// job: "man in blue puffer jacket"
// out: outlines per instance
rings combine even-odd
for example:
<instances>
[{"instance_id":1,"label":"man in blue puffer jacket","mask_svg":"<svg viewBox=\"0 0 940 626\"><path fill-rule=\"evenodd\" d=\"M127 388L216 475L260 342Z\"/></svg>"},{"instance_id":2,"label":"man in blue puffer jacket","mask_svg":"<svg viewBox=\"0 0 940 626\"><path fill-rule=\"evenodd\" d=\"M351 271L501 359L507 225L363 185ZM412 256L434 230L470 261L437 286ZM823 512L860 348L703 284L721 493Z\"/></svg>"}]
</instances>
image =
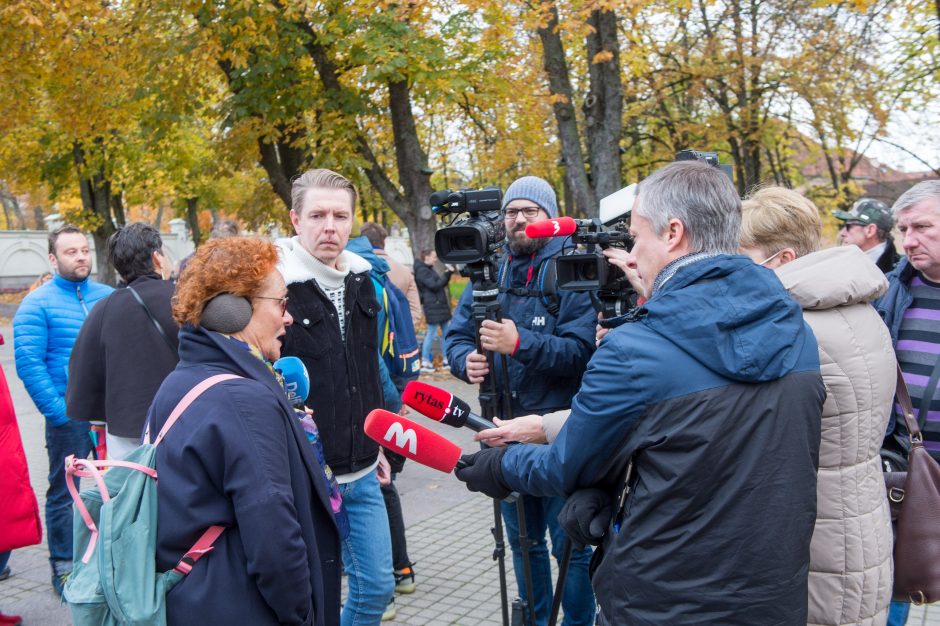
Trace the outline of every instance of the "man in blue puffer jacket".
<instances>
[{"instance_id":1,"label":"man in blue puffer jacket","mask_svg":"<svg viewBox=\"0 0 940 626\"><path fill-rule=\"evenodd\" d=\"M90 280L91 260L87 236L75 226L63 226L49 234L49 259L55 274L52 280L25 297L13 320L15 359L17 373L38 409L46 418L45 434L49 465L49 486L46 499L46 529L52 569L52 584L59 596L72 565L72 504L64 472L64 459L71 454L81 458L87 457L92 448L88 423L71 421L66 414L65 397L70 354L80 328L94 304L113 292L111 287Z\"/></svg>"},{"instance_id":2,"label":"man in blue puffer jacket","mask_svg":"<svg viewBox=\"0 0 940 626\"><path fill-rule=\"evenodd\" d=\"M630 230L636 244L617 264L632 274L645 303L625 317L602 340L589 365L567 421L551 445L523 444L465 455L457 475L470 489L505 498L511 491L544 496L570 496L560 520L573 536L601 546L592 563L592 582L601 611L598 623L639 626L698 624L803 626L807 620L809 550L816 517L816 481L824 391L815 339L799 308L773 273L736 254L741 220L740 202L731 181L719 170L700 162L673 162L642 182L632 212Z\"/></svg>"}]
</instances>

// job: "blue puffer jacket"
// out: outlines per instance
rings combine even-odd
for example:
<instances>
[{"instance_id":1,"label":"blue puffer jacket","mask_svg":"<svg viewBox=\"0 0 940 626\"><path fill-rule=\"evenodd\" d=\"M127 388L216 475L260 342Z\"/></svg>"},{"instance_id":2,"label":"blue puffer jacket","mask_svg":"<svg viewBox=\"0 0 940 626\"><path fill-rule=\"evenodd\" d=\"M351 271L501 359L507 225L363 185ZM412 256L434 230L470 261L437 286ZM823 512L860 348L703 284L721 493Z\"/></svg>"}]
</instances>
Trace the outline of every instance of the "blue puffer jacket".
<instances>
[{"instance_id":1,"label":"blue puffer jacket","mask_svg":"<svg viewBox=\"0 0 940 626\"><path fill-rule=\"evenodd\" d=\"M501 293L498 297L504 318L513 319L521 340L514 356L507 357L514 415L541 414L569 407L572 398L580 385L582 375L594 349L596 315L588 294L562 291L557 317L549 313L540 297L520 296ZM471 315L472 285L468 284L459 301L445 339L445 351L453 374L466 380L466 356L476 349L474 323ZM507 288L534 288L540 266L544 260L560 253L563 243L562 239L553 239L533 257L512 258L508 262L505 256L500 262L500 287ZM502 358L496 358L496 369L492 375L498 387L502 386Z\"/></svg>"},{"instance_id":2,"label":"blue puffer jacket","mask_svg":"<svg viewBox=\"0 0 940 626\"><path fill-rule=\"evenodd\" d=\"M52 426L61 426L67 422L65 399L70 354L80 328L94 304L111 293L114 288L88 279L75 283L56 274L53 279L24 298L13 319L15 359L17 373L40 412L47 418Z\"/></svg>"},{"instance_id":3,"label":"blue puffer jacket","mask_svg":"<svg viewBox=\"0 0 940 626\"><path fill-rule=\"evenodd\" d=\"M525 495L566 495L586 486L600 486L613 496L621 494L626 459L633 458L631 488L617 526L609 528L594 562L593 583L603 616L599 624L641 624L806 625L809 549L816 516L816 484L822 403L825 397L815 339L799 308L773 273L745 257L722 255L683 266L641 309L605 337L590 362L568 420L551 446L519 445L509 447L501 463L506 484Z\"/></svg>"}]
</instances>

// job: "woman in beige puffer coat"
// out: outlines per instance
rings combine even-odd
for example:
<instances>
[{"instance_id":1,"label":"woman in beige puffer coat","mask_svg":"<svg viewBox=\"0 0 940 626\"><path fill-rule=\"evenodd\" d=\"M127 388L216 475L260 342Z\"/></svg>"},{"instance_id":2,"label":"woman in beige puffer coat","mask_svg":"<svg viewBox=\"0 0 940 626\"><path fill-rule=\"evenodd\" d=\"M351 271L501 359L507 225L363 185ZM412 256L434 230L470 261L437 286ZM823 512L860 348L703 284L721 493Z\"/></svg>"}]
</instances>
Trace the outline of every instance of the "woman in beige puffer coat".
<instances>
[{"instance_id":1,"label":"woman in beige puffer coat","mask_svg":"<svg viewBox=\"0 0 940 626\"><path fill-rule=\"evenodd\" d=\"M805 321L812 327L818 341L821 371L828 395L823 408L817 491L817 520L811 544L808 623L816 625L885 625L892 586L892 534L879 453L893 400L896 378L896 361L887 327L869 303L886 291L887 282L880 270L855 245L819 250L821 225L813 203L793 191L771 187L759 191L743 203L741 252L775 270L782 283L803 308Z\"/></svg>"}]
</instances>

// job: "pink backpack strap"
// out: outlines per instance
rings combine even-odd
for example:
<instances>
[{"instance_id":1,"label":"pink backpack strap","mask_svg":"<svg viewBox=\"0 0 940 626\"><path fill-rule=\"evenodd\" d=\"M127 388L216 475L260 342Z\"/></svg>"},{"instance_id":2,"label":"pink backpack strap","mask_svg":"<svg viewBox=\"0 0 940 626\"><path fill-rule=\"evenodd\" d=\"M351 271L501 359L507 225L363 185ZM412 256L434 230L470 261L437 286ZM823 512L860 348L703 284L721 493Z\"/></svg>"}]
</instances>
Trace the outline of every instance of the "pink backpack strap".
<instances>
[{"instance_id":1,"label":"pink backpack strap","mask_svg":"<svg viewBox=\"0 0 940 626\"><path fill-rule=\"evenodd\" d=\"M225 526L215 525L208 528L172 570L183 576L189 574L192 569L194 564L203 556L212 550L215 542L225 529Z\"/></svg>"},{"instance_id":2,"label":"pink backpack strap","mask_svg":"<svg viewBox=\"0 0 940 626\"><path fill-rule=\"evenodd\" d=\"M221 382L242 377L232 374L219 374L208 378L197 385L186 394L179 402L170 415L155 439L152 445L157 446L163 439L169 430L176 422L182 414L200 395L213 386ZM150 436L149 421L144 437L144 442L149 441Z\"/></svg>"}]
</instances>

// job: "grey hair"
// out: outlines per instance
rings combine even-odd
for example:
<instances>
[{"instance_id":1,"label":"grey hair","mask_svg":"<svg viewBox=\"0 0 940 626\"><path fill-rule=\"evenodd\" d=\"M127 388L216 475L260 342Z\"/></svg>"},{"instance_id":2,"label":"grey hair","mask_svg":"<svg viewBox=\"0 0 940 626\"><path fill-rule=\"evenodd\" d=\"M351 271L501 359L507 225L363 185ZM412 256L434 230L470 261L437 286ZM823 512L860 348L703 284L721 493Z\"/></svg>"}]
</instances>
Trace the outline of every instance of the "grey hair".
<instances>
[{"instance_id":1,"label":"grey hair","mask_svg":"<svg viewBox=\"0 0 940 626\"><path fill-rule=\"evenodd\" d=\"M915 185L902 194L896 201L892 207L892 214L896 217L901 212L921 202L932 198L938 200L937 206L937 210L940 211L940 180L926 180Z\"/></svg>"},{"instance_id":2,"label":"grey hair","mask_svg":"<svg viewBox=\"0 0 940 626\"><path fill-rule=\"evenodd\" d=\"M291 196L291 207L294 212L299 214L302 210L306 192L310 189L318 188L335 189L345 189L350 194L353 212L355 211L358 197L355 187L351 181L339 174L327 169L316 169L307 171L292 181Z\"/></svg>"},{"instance_id":3,"label":"grey hair","mask_svg":"<svg viewBox=\"0 0 940 626\"><path fill-rule=\"evenodd\" d=\"M703 252L737 254L741 225L741 202L729 177L719 169L698 161L673 162L660 169L640 183L638 191L639 201L636 212L650 221L653 231L661 235L666 229L670 219L678 219L685 227L692 253Z\"/></svg>"}]
</instances>

